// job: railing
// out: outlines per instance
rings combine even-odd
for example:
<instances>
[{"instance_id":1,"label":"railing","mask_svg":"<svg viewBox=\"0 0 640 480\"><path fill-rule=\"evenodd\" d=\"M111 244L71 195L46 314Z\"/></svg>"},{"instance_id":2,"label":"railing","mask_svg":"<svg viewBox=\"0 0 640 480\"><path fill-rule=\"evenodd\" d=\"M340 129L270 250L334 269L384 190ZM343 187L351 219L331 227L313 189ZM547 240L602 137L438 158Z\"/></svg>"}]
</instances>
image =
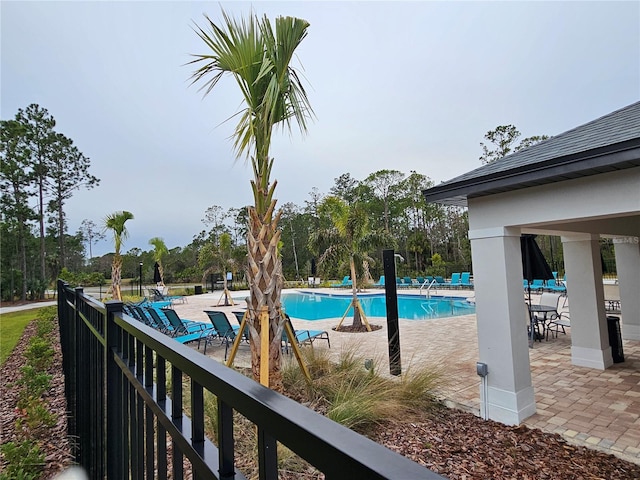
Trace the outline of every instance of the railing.
<instances>
[{"instance_id":1,"label":"railing","mask_svg":"<svg viewBox=\"0 0 640 480\"><path fill-rule=\"evenodd\" d=\"M123 314L121 302L113 301L103 304L84 294L81 288L73 289L58 281L58 310L69 416L69 434L77 439L76 460L92 479L184 478L183 459L189 465L195 479L245 479L235 466L233 412L239 412L257 427L257 454L260 479L278 479L276 442L281 443L325 474L325 479L435 479L443 477L275 392ZM204 391L210 391L217 399L217 447L205 436ZM190 415L186 416L182 401L184 381L190 383ZM171 378L167 382L166 368L170 366Z\"/></svg>"},{"instance_id":2,"label":"railing","mask_svg":"<svg viewBox=\"0 0 640 480\"><path fill-rule=\"evenodd\" d=\"M427 289L426 298L429 299L430 297L430 292L431 288L434 284L438 285L435 279L434 279L429 283L429 279L426 279L421 285L419 290L419 294L422 295L423 288L427 285L426 291Z\"/></svg>"}]
</instances>

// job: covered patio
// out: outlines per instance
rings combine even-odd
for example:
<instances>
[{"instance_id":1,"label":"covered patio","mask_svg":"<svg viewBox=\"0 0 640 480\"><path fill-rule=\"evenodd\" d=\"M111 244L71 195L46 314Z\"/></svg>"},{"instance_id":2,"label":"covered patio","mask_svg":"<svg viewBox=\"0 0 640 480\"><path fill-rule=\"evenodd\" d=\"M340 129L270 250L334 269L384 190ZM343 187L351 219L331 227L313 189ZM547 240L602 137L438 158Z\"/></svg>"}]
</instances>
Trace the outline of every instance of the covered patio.
<instances>
[{"instance_id":1,"label":"covered patio","mask_svg":"<svg viewBox=\"0 0 640 480\"><path fill-rule=\"evenodd\" d=\"M599 240L606 237L614 240L620 296L622 336L627 341L640 342L640 102L638 102L424 191L426 201L468 207L475 287L478 336L478 361L488 365L486 387L481 399L481 409L488 418L508 424L518 424L537 412L532 376L523 298L520 235L527 233L560 236L563 247L571 323L571 362L574 366L605 371L614 364L608 334Z\"/></svg>"}]
</instances>

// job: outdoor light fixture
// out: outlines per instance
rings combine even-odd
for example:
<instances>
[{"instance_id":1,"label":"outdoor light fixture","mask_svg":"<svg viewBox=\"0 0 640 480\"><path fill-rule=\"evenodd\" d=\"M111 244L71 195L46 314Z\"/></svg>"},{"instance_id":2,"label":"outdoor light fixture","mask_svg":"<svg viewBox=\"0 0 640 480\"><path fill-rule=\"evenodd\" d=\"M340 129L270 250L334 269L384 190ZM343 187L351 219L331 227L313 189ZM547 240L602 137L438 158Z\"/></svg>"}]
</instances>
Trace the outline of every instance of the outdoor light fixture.
<instances>
[{"instance_id":1,"label":"outdoor light fixture","mask_svg":"<svg viewBox=\"0 0 640 480\"><path fill-rule=\"evenodd\" d=\"M140 262L139 265L139 296L142 297L142 272L143 262Z\"/></svg>"}]
</instances>

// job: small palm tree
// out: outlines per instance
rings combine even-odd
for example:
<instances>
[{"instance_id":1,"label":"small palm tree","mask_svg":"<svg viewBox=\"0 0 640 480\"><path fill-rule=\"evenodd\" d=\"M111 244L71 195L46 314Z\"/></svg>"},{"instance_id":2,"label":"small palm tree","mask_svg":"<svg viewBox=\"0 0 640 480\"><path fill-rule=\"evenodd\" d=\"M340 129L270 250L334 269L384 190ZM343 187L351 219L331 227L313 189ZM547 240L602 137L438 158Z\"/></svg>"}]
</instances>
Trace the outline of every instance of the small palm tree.
<instances>
[{"instance_id":1,"label":"small palm tree","mask_svg":"<svg viewBox=\"0 0 640 480\"><path fill-rule=\"evenodd\" d=\"M153 258L154 256L154 262L158 262L158 268L160 276L160 285L164 287L164 273L162 261L162 257L168 253L168 249L163 239L159 237L154 237L149 240L149 244L154 247Z\"/></svg>"},{"instance_id":2,"label":"small palm tree","mask_svg":"<svg viewBox=\"0 0 640 480\"><path fill-rule=\"evenodd\" d=\"M197 54L191 63L200 67L192 74L193 82L203 82L206 96L223 76L229 75L236 81L244 99L245 107L238 115L239 121L234 134L234 146L238 157L245 155L250 158L253 170L252 189L255 204L248 208L249 224L247 237L248 255L247 276L251 293L248 319L251 335L252 370L255 379L260 379L261 350L261 335L269 335L269 351L266 359L269 363L269 386L276 390L282 390L281 361L281 334L285 323L281 315L282 264L277 248L280 236L278 225L280 211L276 212L274 193L277 182L270 177L274 159L269 156L273 129L280 124L290 129L294 119L302 132L306 131L307 120L312 113L306 94L297 73L290 65L295 50L307 34L308 21L291 17L276 17L274 28L266 16L261 19L254 15L240 22L234 20L223 11L224 24L221 28L206 17L208 30L197 27L196 32L210 50L209 54ZM262 332L258 315L266 307L269 317L269 332Z\"/></svg>"},{"instance_id":3,"label":"small palm tree","mask_svg":"<svg viewBox=\"0 0 640 480\"><path fill-rule=\"evenodd\" d=\"M319 206L319 215L328 217L331 222L331 226L314 231L310 236L309 241L310 249L317 253L324 249L319 258L319 265L332 264L341 267L348 265L352 281L352 301L349 308L353 308L354 315L352 324L355 329L362 328L364 319L368 331L370 329L358 298L358 280L357 269L364 265L374 263L374 259L369 256L368 252L393 241L383 232L374 231L370 228L368 216L366 212L359 203L348 204L338 197L328 195Z\"/></svg>"},{"instance_id":4,"label":"small palm tree","mask_svg":"<svg viewBox=\"0 0 640 480\"><path fill-rule=\"evenodd\" d=\"M128 232L125 226L126 221L134 218L133 213L126 211L117 211L107 216L104 220L104 229L113 231L114 238L114 244L115 252L112 264L112 284L108 293L115 299L122 300L121 288L122 258L120 253L123 242L128 236Z\"/></svg>"},{"instance_id":5,"label":"small palm tree","mask_svg":"<svg viewBox=\"0 0 640 480\"><path fill-rule=\"evenodd\" d=\"M205 269L202 278L202 283L205 283L207 276L216 271L223 271L223 294L225 301L224 305L235 305L228 289L226 270L235 268L236 263L232 256L232 246L231 235L225 232L220 235L218 241L218 246L211 242L208 243L201 248L198 257L198 262L201 267Z\"/></svg>"}]
</instances>

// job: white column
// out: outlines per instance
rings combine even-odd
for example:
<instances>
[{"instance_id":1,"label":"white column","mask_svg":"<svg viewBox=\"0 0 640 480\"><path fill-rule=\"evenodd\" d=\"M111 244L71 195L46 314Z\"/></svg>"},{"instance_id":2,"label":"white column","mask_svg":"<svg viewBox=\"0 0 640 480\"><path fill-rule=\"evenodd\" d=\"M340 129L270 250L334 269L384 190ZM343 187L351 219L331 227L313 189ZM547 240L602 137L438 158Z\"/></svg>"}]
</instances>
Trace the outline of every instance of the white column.
<instances>
[{"instance_id":1,"label":"white column","mask_svg":"<svg viewBox=\"0 0 640 480\"><path fill-rule=\"evenodd\" d=\"M482 402L481 408L488 413L488 418L507 424L516 425L536 412L535 401L530 370L526 315L522 283L523 278L520 243L520 229L498 228L470 230L474 276L479 355L479 361L487 364L488 368L486 401Z\"/></svg>"},{"instance_id":2,"label":"white column","mask_svg":"<svg viewBox=\"0 0 640 480\"><path fill-rule=\"evenodd\" d=\"M604 295L602 277L602 269L598 235L586 234L578 234L562 237L567 283L567 290L571 320L572 362L575 365L604 370L613 364L612 354L609 342L604 303Z\"/></svg>"},{"instance_id":3,"label":"white column","mask_svg":"<svg viewBox=\"0 0 640 480\"><path fill-rule=\"evenodd\" d=\"M625 238L614 239L615 254L621 305L622 329L622 335L624 339L635 340L640 340L640 241L638 237L623 237Z\"/></svg>"}]
</instances>

